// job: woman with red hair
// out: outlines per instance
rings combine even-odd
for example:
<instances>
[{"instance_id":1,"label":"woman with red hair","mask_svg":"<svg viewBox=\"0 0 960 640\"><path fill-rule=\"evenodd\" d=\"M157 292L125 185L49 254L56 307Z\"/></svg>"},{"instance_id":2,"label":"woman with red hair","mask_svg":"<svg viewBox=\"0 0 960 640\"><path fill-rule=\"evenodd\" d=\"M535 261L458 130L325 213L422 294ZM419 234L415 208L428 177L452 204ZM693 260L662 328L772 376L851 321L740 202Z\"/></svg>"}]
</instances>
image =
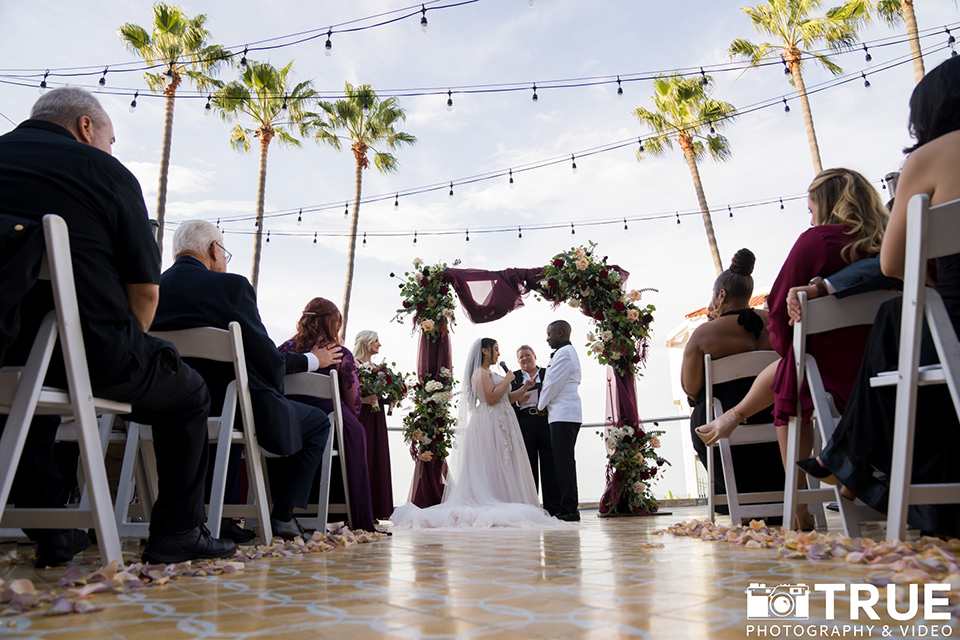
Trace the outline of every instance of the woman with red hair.
<instances>
[{"instance_id":1,"label":"woman with red hair","mask_svg":"<svg viewBox=\"0 0 960 640\"><path fill-rule=\"evenodd\" d=\"M344 449L340 458L341 464L345 464L349 486L349 498L354 528L369 531L375 531L367 458L365 431L359 420L361 405L360 388L354 356L342 343L339 336L342 325L342 315L336 305L327 299L317 297L308 302L297 325L297 330L294 337L280 345L279 350L285 353L306 353L315 346L341 345L341 360L339 364L320 369L318 373L327 373L335 367L338 373L341 407L344 423ZM291 396L293 400L315 406L328 413L333 410L332 401L325 399Z\"/></svg>"}]
</instances>

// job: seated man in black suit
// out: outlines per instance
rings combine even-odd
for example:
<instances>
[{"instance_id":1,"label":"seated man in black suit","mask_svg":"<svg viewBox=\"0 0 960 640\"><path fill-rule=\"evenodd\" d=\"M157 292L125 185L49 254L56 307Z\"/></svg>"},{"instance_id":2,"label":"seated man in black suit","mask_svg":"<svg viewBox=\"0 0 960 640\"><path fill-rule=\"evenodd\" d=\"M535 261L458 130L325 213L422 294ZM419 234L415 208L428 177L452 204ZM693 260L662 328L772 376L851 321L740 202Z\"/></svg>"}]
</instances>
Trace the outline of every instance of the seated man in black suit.
<instances>
[{"instance_id":1,"label":"seated man in black suit","mask_svg":"<svg viewBox=\"0 0 960 640\"><path fill-rule=\"evenodd\" d=\"M0 191L3 195L0 234L17 229L38 229L44 214L55 213L67 221L80 317L92 387L96 396L132 404L132 420L153 425L158 466L159 494L151 515L149 539L143 557L145 561L163 563L232 556L237 548L232 541L212 538L204 526L203 488L207 465L207 426L210 397L201 377L181 361L171 343L146 335L157 305L160 258L138 181L111 153L114 136L112 122L94 96L76 87L51 90L37 100L27 121L0 139ZM62 479L52 453L59 420L56 416L36 416L31 425L10 498L17 507L62 507ZM14 339L0 346L3 366L23 364L41 319L52 307L49 282L12 282L13 277L2 285L20 285L27 295L0 295L3 304L18 303L22 321L8 333ZM36 544L36 567L64 564L90 545L86 532L73 529L39 529L25 531ZM66 386L62 358L55 352L48 374L48 384ZM0 264L14 255L5 248L0 251ZM7 419L0 415L0 431Z\"/></svg>"},{"instance_id":2,"label":"seated man in black suit","mask_svg":"<svg viewBox=\"0 0 960 640\"><path fill-rule=\"evenodd\" d=\"M207 221L192 220L181 224L174 235L173 246L176 262L160 277L160 298L152 330L165 331L209 326L224 329L234 320L240 324L249 380L256 431L260 446L270 452L287 458L269 466L273 506L271 520L274 533L287 541L306 533L293 515L293 508L307 506L311 486L330 432L330 422L320 409L286 399L283 394L284 374L313 370L334 363L333 353L321 349L305 354L283 355L269 337L260 318L254 289L244 276L226 273L227 254L220 229ZM197 361L193 365L205 380L210 390L212 407L221 407L226 387L233 378L232 364Z\"/></svg>"}]
</instances>

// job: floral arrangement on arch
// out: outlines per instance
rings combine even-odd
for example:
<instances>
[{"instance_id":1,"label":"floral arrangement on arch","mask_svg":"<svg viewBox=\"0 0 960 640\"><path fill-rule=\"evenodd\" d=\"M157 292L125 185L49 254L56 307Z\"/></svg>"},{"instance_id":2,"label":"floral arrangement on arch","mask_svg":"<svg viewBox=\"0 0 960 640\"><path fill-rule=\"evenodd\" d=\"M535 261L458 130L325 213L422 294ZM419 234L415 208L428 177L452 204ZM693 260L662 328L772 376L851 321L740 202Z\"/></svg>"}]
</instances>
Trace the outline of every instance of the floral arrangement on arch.
<instances>
[{"instance_id":1,"label":"floral arrangement on arch","mask_svg":"<svg viewBox=\"0 0 960 640\"><path fill-rule=\"evenodd\" d=\"M621 375L640 375L639 365L645 361L654 309L653 305L639 306L641 291L625 291L623 279L617 268L608 265L606 256L598 260L594 254L596 243L589 243L589 247L576 247L558 254L544 267L539 290L540 295L558 305L564 302L594 319L596 330L588 335L587 354L596 356L601 364L609 364Z\"/></svg>"},{"instance_id":2,"label":"floral arrangement on arch","mask_svg":"<svg viewBox=\"0 0 960 640\"><path fill-rule=\"evenodd\" d=\"M442 366L439 373L413 386L414 408L403 419L403 432L404 440L410 447L410 452L413 459L425 462L441 462L446 459L452 443L455 419L451 417L450 409L454 394L455 381L450 369Z\"/></svg>"},{"instance_id":3,"label":"floral arrangement on arch","mask_svg":"<svg viewBox=\"0 0 960 640\"><path fill-rule=\"evenodd\" d=\"M361 396L367 396L374 395L383 400L391 406L398 404L406 397L408 390L406 382L408 375L395 370L396 363L391 363L389 367L385 362L378 365L371 362L358 364L357 368L361 392ZM379 402L370 408L375 412L380 411Z\"/></svg>"},{"instance_id":4,"label":"floral arrangement on arch","mask_svg":"<svg viewBox=\"0 0 960 640\"><path fill-rule=\"evenodd\" d=\"M421 258L414 258L412 271L404 273L405 281L400 287L403 300L402 305L393 319L401 323L404 316L413 314L414 331L419 329L424 336L434 342L446 331L451 330L455 322L455 308L454 293L446 279L447 264L425 265ZM461 262L457 258L454 267Z\"/></svg>"},{"instance_id":5,"label":"floral arrangement on arch","mask_svg":"<svg viewBox=\"0 0 960 640\"><path fill-rule=\"evenodd\" d=\"M604 439L608 449L607 485L611 488L610 500L606 505L613 511L619 506L626 505L628 513L634 513L638 508L650 514L657 510L657 503L651 492L651 488L661 467L669 462L655 452L661 445L659 437L664 431L644 431L639 425L624 423L622 427L613 426L607 428Z\"/></svg>"}]
</instances>

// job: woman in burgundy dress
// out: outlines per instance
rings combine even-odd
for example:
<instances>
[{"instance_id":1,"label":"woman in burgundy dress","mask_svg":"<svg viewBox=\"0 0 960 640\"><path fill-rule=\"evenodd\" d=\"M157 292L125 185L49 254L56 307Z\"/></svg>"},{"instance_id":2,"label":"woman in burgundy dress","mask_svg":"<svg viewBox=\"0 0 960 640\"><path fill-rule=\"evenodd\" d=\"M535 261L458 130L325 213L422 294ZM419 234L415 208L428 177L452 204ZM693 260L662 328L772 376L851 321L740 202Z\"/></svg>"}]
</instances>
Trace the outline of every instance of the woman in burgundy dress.
<instances>
[{"instance_id":1,"label":"woman in burgundy dress","mask_svg":"<svg viewBox=\"0 0 960 640\"><path fill-rule=\"evenodd\" d=\"M728 435L748 417L773 403L774 424L785 427L791 417L796 415L799 400L802 419L800 455L805 458L812 449L813 434L810 422L812 399L805 384L798 397L796 372L792 350L793 328L787 310L787 294L790 289L836 273L852 262L878 254L889 215L876 189L858 172L842 168L825 170L816 177L808 189L808 201L813 227L801 234L788 256L768 296L768 328L771 344L782 358L759 375L742 401L715 420L697 429L697 434L709 445ZM809 337L806 351L817 360L826 391L832 394L838 410L842 412L850 395L863 355L870 327L849 327ZM803 529L811 527L811 518L804 505L799 506L797 516ZM786 429L778 429L782 458L786 451Z\"/></svg>"},{"instance_id":2,"label":"woman in burgundy dress","mask_svg":"<svg viewBox=\"0 0 960 640\"><path fill-rule=\"evenodd\" d=\"M347 348L341 347L341 363L319 370L320 373L327 373L335 367L338 373L342 415L344 423L344 441L340 461L346 465L350 504L354 528L374 532L375 521L373 516L364 429L358 418L361 407L358 376L353 355ZM294 337L280 345L279 350L285 353L306 353L315 345L323 346L340 343L339 335L342 324L342 315L334 303L319 297L311 300L305 307ZM333 411L331 400L296 396L291 396L294 400L315 406L326 412Z\"/></svg>"},{"instance_id":3,"label":"woman in burgundy dress","mask_svg":"<svg viewBox=\"0 0 960 640\"><path fill-rule=\"evenodd\" d=\"M362 404L359 416L359 420L365 430L367 449L367 458L370 474L373 514L378 519L388 519L394 510L393 495L385 405L382 398L372 395L360 398ZM376 331L364 330L358 333L355 339L354 355L359 364L370 364L372 356L378 354L381 344Z\"/></svg>"}]
</instances>

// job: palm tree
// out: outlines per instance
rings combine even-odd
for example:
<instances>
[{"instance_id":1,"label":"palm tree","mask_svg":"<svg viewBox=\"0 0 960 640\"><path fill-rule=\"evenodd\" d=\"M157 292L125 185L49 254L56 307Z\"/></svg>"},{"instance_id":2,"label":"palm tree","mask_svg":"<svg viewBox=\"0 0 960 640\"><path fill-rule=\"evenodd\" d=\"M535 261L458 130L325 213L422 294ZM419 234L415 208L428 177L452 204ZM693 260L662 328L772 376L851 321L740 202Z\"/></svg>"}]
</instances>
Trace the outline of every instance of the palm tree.
<instances>
[{"instance_id":1,"label":"palm tree","mask_svg":"<svg viewBox=\"0 0 960 640\"><path fill-rule=\"evenodd\" d=\"M916 83L923 79L925 72L919 39L918 28L914 6L914 0L877 0L876 5L876 12L891 27L897 27L905 21L911 51Z\"/></svg>"},{"instance_id":2,"label":"palm tree","mask_svg":"<svg viewBox=\"0 0 960 640\"><path fill-rule=\"evenodd\" d=\"M157 218L159 225L157 240L162 254L166 198L172 137L175 92L185 75L199 90L205 90L222 84L210 76L217 72L223 63L229 63L231 53L218 45L207 43L211 34L205 29L206 15L200 14L190 19L178 7L159 2L153 5L153 17L152 34L138 24L126 23L118 29L118 34L129 50L142 58L150 65L167 65L163 73L146 72L144 76L148 86L154 92L162 91L165 97L165 115L158 189Z\"/></svg>"},{"instance_id":3,"label":"palm tree","mask_svg":"<svg viewBox=\"0 0 960 640\"><path fill-rule=\"evenodd\" d=\"M755 44L745 39L734 39L729 49L730 57L746 59L753 66L758 66L765 61L770 51L778 51L784 63L798 94L804 118L814 169L818 175L823 169L807 93L802 74L804 57L813 58L834 75L842 74L842 69L827 56L812 50L817 43L824 43L834 51L852 47L857 42L857 27L868 18L867 8L863 0L849 0L842 5L831 9L820 17L809 17L822 6L822 0L767 0L766 4L755 7L742 7L741 11L751 18L756 31L777 37L780 42Z\"/></svg>"},{"instance_id":4,"label":"palm tree","mask_svg":"<svg viewBox=\"0 0 960 640\"><path fill-rule=\"evenodd\" d=\"M382 173L396 173L399 164L397 158L385 149L394 150L405 144L412 145L417 141L413 135L396 130L396 126L405 121L406 113L395 96L381 101L369 85L354 86L345 82L345 97L333 103L322 102L318 104L327 116L316 115L312 122L316 141L341 149L341 141L336 132L343 130L350 141L356 164L355 173L355 195L352 215L347 268L342 309L343 319L342 334L346 335L353 276L362 186L363 170L369 168L368 152L373 152L373 164Z\"/></svg>"},{"instance_id":5,"label":"palm tree","mask_svg":"<svg viewBox=\"0 0 960 640\"><path fill-rule=\"evenodd\" d=\"M249 152L251 147L251 136L259 138L260 145L255 242L251 275L251 281L255 291L258 285L262 244L262 236L268 149L272 140L276 137L278 143L299 148L302 142L294 135L298 132L302 135L307 131L305 120L309 113L305 108L305 103L316 96L311 81L303 81L291 88L288 78L293 60L280 70L267 63L250 61L240 79L226 84L213 95L211 102L224 120L231 121L241 116L247 116L253 121L252 129L236 123L231 132L231 145L236 151Z\"/></svg>"},{"instance_id":6,"label":"palm tree","mask_svg":"<svg viewBox=\"0 0 960 640\"><path fill-rule=\"evenodd\" d=\"M691 173L702 214L710 250L718 275L723 271L722 264L714 233L710 211L706 199L697 165L707 151L717 161L725 161L732 156L728 140L715 132L736 117L736 108L731 104L708 97L714 82L708 74L701 77L684 77L678 74L659 76L654 84L655 91L653 98L656 110L650 111L644 108L637 108L634 113L641 123L647 125L657 134L645 142L646 149L657 156L663 155L666 147L672 148L674 138L679 144ZM638 161L642 154L638 151Z\"/></svg>"}]
</instances>

